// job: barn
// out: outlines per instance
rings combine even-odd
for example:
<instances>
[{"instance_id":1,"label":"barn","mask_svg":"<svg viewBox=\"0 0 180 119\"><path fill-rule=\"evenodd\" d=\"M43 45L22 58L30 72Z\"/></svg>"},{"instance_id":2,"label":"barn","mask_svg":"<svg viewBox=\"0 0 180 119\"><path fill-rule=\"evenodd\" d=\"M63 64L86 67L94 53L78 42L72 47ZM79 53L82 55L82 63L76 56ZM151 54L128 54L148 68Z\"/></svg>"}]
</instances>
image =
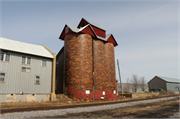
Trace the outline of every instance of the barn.
<instances>
[{"instance_id":1,"label":"barn","mask_svg":"<svg viewBox=\"0 0 180 119\"><path fill-rule=\"evenodd\" d=\"M177 90L179 89L175 87L179 86L180 88L180 79L169 78L160 76L156 76L148 82L148 85L149 89L156 88L161 88L166 91L170 90L171 91L176 92L180 92Z\"/></svg>"},{"instance_id":2,"label":"barn","mask_svg":"<svg viewBox=\"0 0 180 119\"><path fill-rule=\"evenodd\" d=\"M40 101L45 101L50 99L54 100L55 96L55 90L53 87L55 84L55 71L56 55L49 50L46 46L42 45L38 45L22 42L9 39L0 37L0 93L1 99L0 97L0 102L16 102L21 101L25 102Z\"/></svg>"},{"instance_id":3,"label":"barn","mask_svg":"<svg viewBox=\"0 0 180 119\"><path fill-rule=\"evenodd\" d=\"M56 84L57 93L67 93L68 96L73 99L83 101L95 101L103 99L104 100L116 100L117 88L115 73L114 47L118 45L113 35L111 34L106 35L106 30L97 24L90 21L86 19L82 18L77 27L74 27L68 24L65 25L60 35L59 39L64 40L64 46L57 55L57 64L56 75L57 77Z\"/></svg>"}]
</instances>

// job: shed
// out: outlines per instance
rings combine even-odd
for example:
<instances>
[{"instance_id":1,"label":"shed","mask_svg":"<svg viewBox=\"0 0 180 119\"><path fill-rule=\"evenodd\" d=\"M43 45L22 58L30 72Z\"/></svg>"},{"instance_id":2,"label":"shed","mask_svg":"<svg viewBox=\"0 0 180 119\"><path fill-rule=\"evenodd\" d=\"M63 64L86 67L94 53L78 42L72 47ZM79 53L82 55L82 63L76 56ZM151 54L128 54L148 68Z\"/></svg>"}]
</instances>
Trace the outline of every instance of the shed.
<instances>
[{"instance_id":1,"label":"shed","mask_svg":"<svg viewBox=\"0 0 180 119\"><path fill-rule=\"evenodd\" d=\"M156 76L148 82L148 85L149 89L156 88L161 88L165 90L166 91L171 90L169 91L178 92L178 89L175 87L180 86L180 79L170 78L160 76Z\"/></svg>"}]
</instances>

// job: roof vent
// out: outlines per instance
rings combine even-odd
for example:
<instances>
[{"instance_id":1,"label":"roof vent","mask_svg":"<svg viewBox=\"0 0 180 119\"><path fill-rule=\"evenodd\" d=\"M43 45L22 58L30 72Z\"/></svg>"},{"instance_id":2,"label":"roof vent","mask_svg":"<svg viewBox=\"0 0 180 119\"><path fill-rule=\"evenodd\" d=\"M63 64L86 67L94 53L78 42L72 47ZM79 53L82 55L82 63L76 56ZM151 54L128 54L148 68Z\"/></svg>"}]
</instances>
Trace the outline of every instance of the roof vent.
<instances>
[{"instance_id":1,"label":"roof vent","mask_svg":"<svg viewBox=\"0 0 180 119\"><path fill-rule=\"evenodd\" d=\"M82 27L86 26L85 25L84 21L82 24Z\"/></svg>"}]
</instances>

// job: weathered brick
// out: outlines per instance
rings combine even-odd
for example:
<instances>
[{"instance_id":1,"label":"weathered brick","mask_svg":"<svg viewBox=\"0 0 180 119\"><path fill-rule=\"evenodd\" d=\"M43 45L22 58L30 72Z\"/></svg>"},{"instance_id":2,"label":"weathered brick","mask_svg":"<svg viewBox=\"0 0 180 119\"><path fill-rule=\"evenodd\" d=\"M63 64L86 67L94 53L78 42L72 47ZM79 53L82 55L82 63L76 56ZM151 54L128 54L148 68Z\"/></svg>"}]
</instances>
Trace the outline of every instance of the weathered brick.
<instances>
[{"instance_id":1,"label":"weathered brick","mask_svg":"<svg viewBox=\"0 0 180 119\"><path fill-rule=\"evenodd\" d=\"M88 97L85 93L86 90L90 90L90 92L93 92L92 75L92 39L90 35L84 34L69 34L71 35L67 35L64 40L65 58L65 76L67 84L67 87L73 87L73 91L71 90L73 92L68 92L68 96L71 98L82 99L85 97L85 100L82 101L88 100L90 101ZM89 95L90 97L90 94Z\"/></svg>"}]
</instances>

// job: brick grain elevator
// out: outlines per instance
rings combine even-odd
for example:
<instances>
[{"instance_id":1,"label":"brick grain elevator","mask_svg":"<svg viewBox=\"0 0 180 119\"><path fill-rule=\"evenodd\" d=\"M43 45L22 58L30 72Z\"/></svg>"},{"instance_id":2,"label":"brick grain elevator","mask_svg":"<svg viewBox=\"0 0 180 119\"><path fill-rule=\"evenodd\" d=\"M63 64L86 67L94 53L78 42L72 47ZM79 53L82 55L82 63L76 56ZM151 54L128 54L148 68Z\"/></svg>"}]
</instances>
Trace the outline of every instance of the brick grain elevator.
<instances>
[{"instance_id":1,"label":"brick grain elevator","mask_svg":"<svg viewBox=\"0 0 180 119\"><path fill-rule=\"evenodd\" d=\"M59 38L60 39L64 40L64 47L60 51L57 56L57 84L56 86L60 93L67 93L68 97L76 100L85 101L112 100L116 100L117 87L115 73L114 47L118 45L112 34L106 35L106 31L98 25L87 20L82 18L77 28L66 24Z\"/></svg>"}]
</instances>

